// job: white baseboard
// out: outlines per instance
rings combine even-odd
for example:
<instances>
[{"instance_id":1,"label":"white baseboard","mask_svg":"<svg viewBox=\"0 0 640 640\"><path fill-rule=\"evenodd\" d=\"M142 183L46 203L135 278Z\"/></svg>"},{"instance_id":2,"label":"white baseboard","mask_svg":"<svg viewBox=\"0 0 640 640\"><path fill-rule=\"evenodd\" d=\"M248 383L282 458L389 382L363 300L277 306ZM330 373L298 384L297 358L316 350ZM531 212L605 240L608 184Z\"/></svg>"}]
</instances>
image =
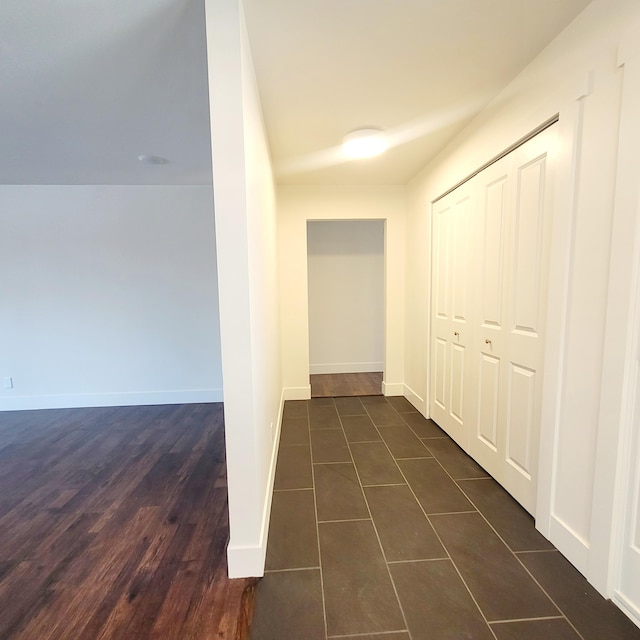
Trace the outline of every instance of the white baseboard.
<instances>
[{"instance_id":1,"label":"white baseboard","mask_svg":"<svg viewBox=\"0 0 640 640\"><path fill-rule=\"evenodd\" d=\"M357 363L338 363L316 364L310 364L309 371L311 375L322 374L363 373L376 372L382 372L384 369L384 362L359 362Z\"/></svg>"},{"instance_id":2,"label":"white baseboard","mask_svg":"<svg viewBox=\"0 0 640 640\"><path fill-rule=\"evenodd\" d=\"M389 383L382 381L382 394L385 396L402 396L404 391L404 383Z\"/></svg>"},{"instance_id":3,"label":"white baseboard","mask_svg":"<svg viewBox=\"0 0 640 640\"><path fill-rule=\"evenodd\" d=\"M284 400L307 400L311 398L311 384L303 387L288 387L283 389L283 394Z\"/></svg>"},{"instance_id":4,"label":"white baseboard","mask_svg":"<svg viewBox=\"0 0 640 640\"><path fill-rule=\"evenodd\" d=\"M0 411L10 411L44 409L73 408L148 405L178 404L223 402L223 389L196 389L194 390L174 390L147 392L104 393L66 395L8 396L0 397Z\"/></svg>"},{"instance_id":5,"label":"white baseboard","mask_svg":"<svg viewBox=\"0 0 640 640\"><path fill-rule=\"evenodd\" d=\"M285 397L287 389L282 389L276 429L273 440L273 444L263 511L259 544L255 546L234 546L230 540L227 550L228 578L262 577L264 573L270 518L276 467Z\"/></svg>"},{"instance_id":6,"label":"white baseboard","mask_svg":"<svg viewBox=\"0 0 640 640\"><path fill-rule=\"evenodd\" d=\"M412 405L421 413L428 418L428 414L425 400L408 386L405 383L403 394Z\"/></svg>"},{"instance_id":7,"label":"white baseboard","mask_svg":"<svg viewBox=\"0 0 640 640\"><path fill-rule=\"evenodd\" d=\"M552 514L550 520L550 531L549 539L557 548L583 575L587 576L589 555L589 545L568 525L559 518Z\"/></svg>"},{"instance_id":8,"label":"white baseboard","mask_svg":"<svg viewBox=\"0 0 640 640\"><path fill-rule=\"evenodd\" d=\"M230 542L227 549L228 577L233 578L262 577L264 574L264 569L266 549L266 545L238 547L234 547Z\"/></svg>"}]
</instances>

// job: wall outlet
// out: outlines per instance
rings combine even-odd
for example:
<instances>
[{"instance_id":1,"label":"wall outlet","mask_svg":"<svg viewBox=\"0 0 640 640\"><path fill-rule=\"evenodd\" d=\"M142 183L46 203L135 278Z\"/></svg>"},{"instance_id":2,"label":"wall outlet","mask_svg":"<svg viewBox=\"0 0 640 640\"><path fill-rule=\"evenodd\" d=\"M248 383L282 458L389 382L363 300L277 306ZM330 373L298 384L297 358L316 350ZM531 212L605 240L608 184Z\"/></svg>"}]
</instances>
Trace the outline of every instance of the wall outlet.
<instances>
[{"instance_id":1,"label":"wall outlet","mask_svg":"<svg viewBox=\"0 0 640 640\"><path fill-rule=\"evenodd\" d=\"M13 384L12 377L4 377L3 379L3 383L4 389L11 389L13 388Z\"/></svg>"}]
</instances>

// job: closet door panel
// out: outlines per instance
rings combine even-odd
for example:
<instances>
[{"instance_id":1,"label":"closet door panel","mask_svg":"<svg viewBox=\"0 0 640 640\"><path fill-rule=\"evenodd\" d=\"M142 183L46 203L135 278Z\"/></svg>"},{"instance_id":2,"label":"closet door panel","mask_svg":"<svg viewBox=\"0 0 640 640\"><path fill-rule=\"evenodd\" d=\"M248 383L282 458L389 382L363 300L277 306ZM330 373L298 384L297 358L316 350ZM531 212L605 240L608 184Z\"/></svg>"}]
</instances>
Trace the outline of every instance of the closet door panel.
<instances>
[{"instance_id":1,"label":"closet door panel","mask_svg":"<svg viewBox=\"0 0 640 640\"><path fill-rule=\"evenodd\" d=\"M508 397L508 403L506 429L506 461L514 470L522 475L529 482L534 474L532 467L531 446L534 434L534 425L533 418L535 413L533 404L535 399L536 375L535 371L510 363L509 368Z\"/></svg>"},{"instance_id":2,"label":"closet door panel","mask_svg":"<svg viewBox=\"0 0 640 640\"><path fill-rule=\"evenodd\" d=\"M543 231L545 196L546 155L522 167L518 167L518 184L516 204L513 221L515 228L512 262L514 278L512 288L512 331L537 337L541 316L540 276L544 271Z\"/></svg>"},{"instance_id":3,"label":"closet door panel","mask_svg":"<svg viewBox=\"0 0 640 640\"><path fill-rule=\"evenodd\" d=\"M475 423L470 440L469 453L490 473L500 482L502 477L503 456L500 450L500 426L504 421L503 397L506 380L504 369L505 347L506 256L505 249L508 238L508 212L510 188L509 175L510 159L503 158L477 176L479 184L475 215L478 229L476 239L479 251L477 266L474 273L476 294L475 312L476 346L474 354L476 386L477 392L475 400Z\"/></svg>"},{"instance_id":4,"label":"closet door panel","mask_svg":"<svg viewBox=\"0 0 640 640\"><path fill-rule=\"evenodd\" d=\"M447 352L447 341L436 336L435 341L435 364L433 376L434 382L434 401L441 411L446 411L447 407L447 398L446 394L447 388L446 370Z\"/></svg>"},{"instance_id":5,"label":"closet door panel","mask_svg":"<svg viewBox=\"0 0 640 640\"><path fill-rule=\"evenodd\" d=\"M486 327L502 328L503 322L503 300L504 264L503 245L507 188L507 176L502 172L498 179L484 186L484 200L482 238L482 279L481 283L482 297L482 325Z\"/></svg>"},{"instance_id":6,"label":"closet door panel","mask_svg":"<svg viewBox=\"0 0 640 640\"><path fill-rule=\"evenodd\" d=\"M450 417L461 426L463 425L465 411L464 407L465 383L465 356L466 348L462 345L454 343L451 346L451 364L450 368L451 372L450 387Z\"/></svg>"},{"instance_id":7,"label":"closet door panel","mask_svg":"<svg viewBox=\"0 0 640 640\"><path fill-rule=\"evenodd\" d=\"M469 299L470 205L470 190L466 187L455 191L434 204L432 220L433 255L432 272L432 330L431 417L464 449L467 445L468 437L466 423L469 398L468 390L469 380L468 348L471 335L470 316L472 305Z\"/></svg>"},{"instance_id":8,"label":"closet door panel","mask_svg":"<svg viewBox=\"0 0 640 640\"><path fill-rule=\"evenodd\" d=\"M448 296L449 290L448 283L449 279L448 269L449 233L451 208L446 202L441 206L434 209L433 222L433 298L435 319L447 321L449 312Z\"/></svg>"},{"instance_id":9,"label":"closet door panel","mask_svg":"<svg viewBox=\"0 0 640 640\"><path fill-rule=\"evenodd\" d=\"M493 454L497 453L498 437L498 424L500 365L500 359L484 353L480 355L478 382L479 389L478 394L478 402L476 439Z\"/></svg>"},{"instance_id":10,"label":"closet door panel","mask_svg":"<svg viewBox=\"0 0 640 640\"><path fill-rule=\"evenodd\" d=\"M509 329L507 336L508 378L505 400L507 407L503 432L505 440L500 447L503 451L505 467L501 481L510 493L531 513L535 513L538 455L544 357L544 325L546 317L546 308L552 193L552 177L550 171L549 156L555 144L556 129L551 127L512 153L514 192L511 210L511 232L507 262L510 280L507 292L507 314Z\"/></svg>"}]
</instances>

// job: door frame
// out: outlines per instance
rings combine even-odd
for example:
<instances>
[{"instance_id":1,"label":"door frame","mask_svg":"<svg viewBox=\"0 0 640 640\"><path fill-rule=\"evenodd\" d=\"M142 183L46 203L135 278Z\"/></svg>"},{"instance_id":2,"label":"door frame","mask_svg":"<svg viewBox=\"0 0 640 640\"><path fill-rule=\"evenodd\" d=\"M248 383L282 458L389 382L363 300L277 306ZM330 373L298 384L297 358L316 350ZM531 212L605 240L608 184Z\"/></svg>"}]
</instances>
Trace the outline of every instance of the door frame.
<instances>
[{"instance_id":1,"label":"door frame","mask_svg":"<svg viewBox=\"0 0 640 640\"><path fill-rule=\"evenodd\" d=\"M382 314L383 331L382 340L382 358L383 360L381 364L383 376L383 386L385 378L386 350L386 337L387 317L386 282L387 262L386 239L387 230L386 220L373 218L345 219L331 219L328 218L319 220L307 220L306 227L307 257L306 262L307 284L307 316L308 324L310 319L309 312L309 298L311 293L309 285L309 225L321 223L366 223L370 222L381 223L382 237L382 259L383 263L382 284L381 282L383 303ZM309 343L308 348L310 354L311 348L311 330L309 325ZM308 375L312 375L310 369ZM311 363L309 363L309 370L311 367Z\"/></svg>"}]
</instances>

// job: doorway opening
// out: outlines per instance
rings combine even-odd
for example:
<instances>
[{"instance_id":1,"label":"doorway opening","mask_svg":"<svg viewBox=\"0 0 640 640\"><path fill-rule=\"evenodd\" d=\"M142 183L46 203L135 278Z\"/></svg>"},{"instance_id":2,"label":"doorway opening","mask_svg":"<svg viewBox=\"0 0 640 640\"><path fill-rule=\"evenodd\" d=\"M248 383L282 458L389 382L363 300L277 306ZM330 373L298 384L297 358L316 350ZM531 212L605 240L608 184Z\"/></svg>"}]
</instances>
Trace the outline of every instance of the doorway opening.
<instances>
[{"instance_id":1,"label":"doorway opening","mask_svg":"<svg viewBox=\"0 0 640 640\"><path fill-rule=\"evenodd\" d=\"M307 222L307 241L310 378L312 397L326 397L346 395L381 395L384 363L385 323L385 281L384 220L324 220Z\"/></svg>"}]
</instances>

